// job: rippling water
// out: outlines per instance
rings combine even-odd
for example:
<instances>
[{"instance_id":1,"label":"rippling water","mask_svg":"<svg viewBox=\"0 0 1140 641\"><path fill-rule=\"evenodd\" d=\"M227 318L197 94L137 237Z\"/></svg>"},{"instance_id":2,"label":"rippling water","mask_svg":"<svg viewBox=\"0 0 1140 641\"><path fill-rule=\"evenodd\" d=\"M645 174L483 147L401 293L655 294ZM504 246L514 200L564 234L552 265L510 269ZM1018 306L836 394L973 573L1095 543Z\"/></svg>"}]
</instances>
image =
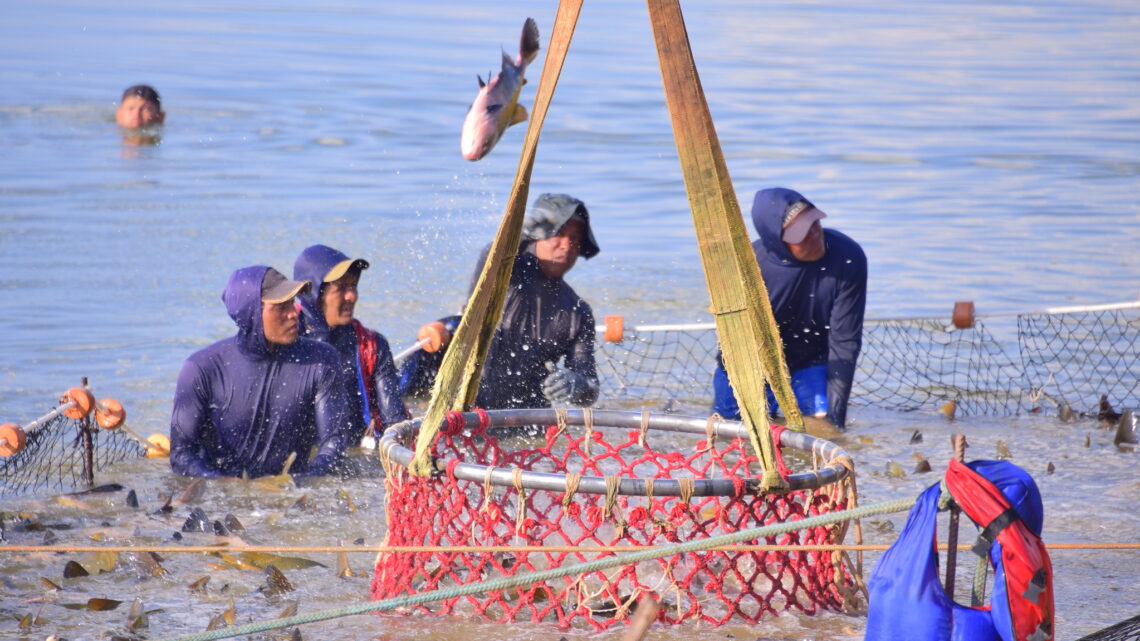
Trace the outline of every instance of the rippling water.
<instances>
[{"instance_id":1,"label":"rippling water","mask_svg":"<svg viewBox=\"0 0 1140 641\"><path fill-rule=\"evenodd\" d=\"M165 431L176 372L190 352L232 332L218 296L232 268L259 262L289 269L299 249L320 241L370 259L357 314L401 348L421 322L458 309L477 250L491 238L509 193L524 129L514 127L484 161L468 164L458 153L458 127L476 88L475 76L497 67L500 47L513 52L523 18L533 15L548 41L554 2L323 3L273 2L94 3L47 0L6 4L0 28L0 352L0 420L26 422L51 406L54 394L88 376L95 391L122 399L138 432ZM947 313L954 300L975 300L980 313L1135 299L1140 286L1139 146L1140 8L1129 2L982 2L766 3L714 0L683 5L696 60L742 208L763 185L796 186L830 214L828 223L861 241L870 259L869 316ZM603 253L576 268L570 279L599 315L620 312L633 322L706 321L707 299L644 4L587 2L542 136L531 190L575 193L589 204ZM931 461L946 460L949 432L963 428L976 456L993 456L998 439L1043 483L1049 541L1114 541L1135 538L1136 456L1119 452L1092 423L1063 424L1053 418L971 419L948 425L932 413L895 414L856 407L846 444L859 462L865 503L914 494L932 479L882 475L887 460L908 461L917 446ZM212 486L206 502L246 520L261 543L326 543L329 520L349 539L380 540L383 501L377 481L352 481L348 488L367 507L342 515L332 486L315 488L316 517L289 511L303 490L263 491L230 483ZM1135 613L1136 552L1057 553L1059 638L1074 638ZM225 605L188 597L184 584L205 570L200 559L182 560L169 580L100 579L96 597L145 593L167 611L153 617L153 636L199 629ZM4 511L34 509L74 524L73 535L106 528L111 538L164 540L185 514L165 520L125 509L118 495L80 509L40 503L6 505ZM160 146L125 147L111 116L122 88L141 81L158 87L168 115ZM58 576L61 559L5 555L2 613L26 614L40 575ZM861 618L783 619L762 629L702 632L796 638L859 638ZM450 638L456 634L445 623L366 620L336 631L341 638ZM337 581L305 569L302 612L353 601L365 594L366 580ZM108 613L81 613L50 606L47 626L27 634L91 638L118 625ZM153 460L115 470L149 500L184 484ZM502 637L502 627L478 625L462 636ZM547 628L514 628L538 639L557 636ZM928 433L925 446L908 444L915 428ZM893 518L871 540L888 542ZM251 578L222 577L237 587ZM1140 376L1133 363L1120 376ZM537 81L542 53L529 74Z\"/></svg>"}]
</instances>

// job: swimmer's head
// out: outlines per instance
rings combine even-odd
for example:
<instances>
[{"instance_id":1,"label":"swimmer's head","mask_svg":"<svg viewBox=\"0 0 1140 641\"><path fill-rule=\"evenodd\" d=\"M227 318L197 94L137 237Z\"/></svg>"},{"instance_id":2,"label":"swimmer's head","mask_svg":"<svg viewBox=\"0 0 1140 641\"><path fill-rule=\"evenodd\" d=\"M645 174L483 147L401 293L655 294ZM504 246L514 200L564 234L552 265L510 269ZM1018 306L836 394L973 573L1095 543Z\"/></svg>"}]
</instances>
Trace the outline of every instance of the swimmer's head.
<instances>
[{"instance_id":1,"label":"swimmer's head","mask_svg":"<svg viewBox=\"0 0 1140 641\"><path fill-rule=\"evenodd\" d=\"M138 129L160 124L163 122L165 115L161 108L161 100L156 90L147 85L134 85L124 90L116 115L116 122L122 127L128 129Z\"/></svg>"}]
</instances>

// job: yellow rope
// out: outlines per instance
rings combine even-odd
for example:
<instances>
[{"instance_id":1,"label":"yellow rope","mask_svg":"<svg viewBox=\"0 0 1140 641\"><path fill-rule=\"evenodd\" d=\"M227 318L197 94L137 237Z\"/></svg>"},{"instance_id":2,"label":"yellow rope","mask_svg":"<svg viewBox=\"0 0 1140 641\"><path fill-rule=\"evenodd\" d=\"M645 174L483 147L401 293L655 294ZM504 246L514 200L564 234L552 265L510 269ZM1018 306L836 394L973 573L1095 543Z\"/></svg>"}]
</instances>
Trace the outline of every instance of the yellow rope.
<instances>
[{"instance_id":1,"label":"yellow rope","mask_svg":"<svg viewBox=\"0 0 1140 641\"><path fill-rule=\"evenodd\" d=\"M765 381L771 385L791 428L803 431L803 420L791 390L778 331L767 295L699 79L678 0L648 0L649 12L656 43L665 93L696 232L725 367L736 394L752 447L764 466L760 482L765 491L786 489L788 484L778 475L764 389Z\"/></svg>"}]
</instances>

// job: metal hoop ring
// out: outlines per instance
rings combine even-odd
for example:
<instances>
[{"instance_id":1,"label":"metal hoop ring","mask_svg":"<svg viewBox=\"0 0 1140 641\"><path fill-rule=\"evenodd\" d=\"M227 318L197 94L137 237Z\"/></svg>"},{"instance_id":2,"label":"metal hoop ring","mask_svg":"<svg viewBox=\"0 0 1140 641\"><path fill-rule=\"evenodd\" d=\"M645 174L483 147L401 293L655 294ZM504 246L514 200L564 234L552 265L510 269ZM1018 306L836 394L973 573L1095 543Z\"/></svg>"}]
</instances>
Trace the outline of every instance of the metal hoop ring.
<instances>
[{"instance_id":1,"label":"metal hoop ring","mask_svg":"<svg viewBox=\"0 0 1140 641\"><path fill-rule=\"evenodd\" d=\"M594 428L641 429L644 420L641 412L594 410L588 414L578 408L563 411L567 425L583 426L588 418ZM422 419L417 418L394 425L384 432L379 445L383 453L392 461L407 468L415 453L403 445L418 431ZM514 409L486 411L490 427L504 428L554 424L557 419L555 409ZM845 451L834 443L799 432L783 430L776 445L808 453L816 452L829 461L846 455ZM682 496L682 483L673 479L622 478L617 493L628 496L644 496L651 491L653 496ZM813 489L838 482L847 476L848 469L837 463L831 463L815 471L793 474L787 480L791 490ZM649 429L708 436L708 418L651 415L648 421ZM566 474L522 470L521 477L523 488L563 493L567 491ZM696 479L691 496L733 496L737 492L731 479ZM488 475L488 466L478 463L459 462L453 468L454 478L483 483ZM747 438L744 425L738 421L718 421L712 431L716 438ZM605 495L607 490L604 476L582 476L575 491ZM490 472L491 484L512 487L516 478L514 468L495 467ZM754 493L760 490L760 478L747 478L744 491ZM462 416L468 425L477 425L481 416L474 412L465 412ZM443 472L449 467L449 460L436 459L433 464L438 471Z\"/></svg>"}]
</instances>

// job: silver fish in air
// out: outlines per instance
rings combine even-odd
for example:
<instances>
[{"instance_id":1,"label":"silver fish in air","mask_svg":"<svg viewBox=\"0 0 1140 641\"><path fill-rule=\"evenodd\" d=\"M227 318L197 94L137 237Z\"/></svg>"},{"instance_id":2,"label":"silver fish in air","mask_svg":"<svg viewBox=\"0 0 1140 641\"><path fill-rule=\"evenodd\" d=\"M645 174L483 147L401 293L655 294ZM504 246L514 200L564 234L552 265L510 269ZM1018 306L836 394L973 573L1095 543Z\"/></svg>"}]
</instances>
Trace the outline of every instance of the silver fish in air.
<instances>
[{"instance_id":1,"label":"silver fish in air","mask_svg":"<svg viewBox=\"0 0 1140 641\"><path fill-rule=\"evenodd\" d=\"M524 75L526 67L535 58L540 47L538 27L532 18L527 18L523 26L518 57L513 62L504 51L500 73L485 83L478 75L480 89L467 114L463 125L461 137L461 153L466 160L475 161L484 157L494 146L509 126L526 120L528 116L526 108L518 104L519 93L526 81Z\"/></svg>"}]
</instances>

